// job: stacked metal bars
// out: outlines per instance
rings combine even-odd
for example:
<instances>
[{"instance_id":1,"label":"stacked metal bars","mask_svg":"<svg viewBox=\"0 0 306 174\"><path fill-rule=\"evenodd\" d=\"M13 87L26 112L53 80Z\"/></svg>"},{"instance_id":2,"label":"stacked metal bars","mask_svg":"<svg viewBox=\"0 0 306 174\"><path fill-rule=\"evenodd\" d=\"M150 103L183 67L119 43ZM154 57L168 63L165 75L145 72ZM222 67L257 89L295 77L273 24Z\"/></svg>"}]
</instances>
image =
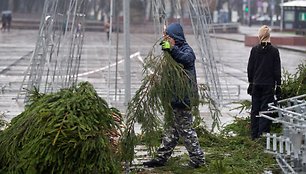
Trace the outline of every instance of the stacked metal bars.
<instances>
[{"instance_id":1,"label":"stacked metal bars","mask_svg":"<svg viewBox=\"0 0 306 174\"><path fill-rule=\"evenodd\" d=\"M280 101L276 104L272 103L269 104L270 111L261 112L260 116L272 120L277 123L282 123L283 129L283 135L270 134L266 134L266 151L275 155L278 164L284 173L306 173L306 94L303 95L294 97ZM271 116L276 113L277 117Z\"/></svg>"},{"instance_id":2,"label":"stacked metal bars","mask_svg":"<svg viewBox=\"0 0 306 174\"><path fill-rule=\"evenodd\" d=\"M63 0L46 0L45 2L35 49L32 56L28 67L25 73L23 81L16 99L18 100L24 97L26 103L30 91L34 90L35 87L40 92L44 92L44 93L56 91L64 87L69 87L77 82L77 75L79 70L84 34L85 11L86 9L85 0L71 0L67 1Z\"/></svg>"}]
</instances>

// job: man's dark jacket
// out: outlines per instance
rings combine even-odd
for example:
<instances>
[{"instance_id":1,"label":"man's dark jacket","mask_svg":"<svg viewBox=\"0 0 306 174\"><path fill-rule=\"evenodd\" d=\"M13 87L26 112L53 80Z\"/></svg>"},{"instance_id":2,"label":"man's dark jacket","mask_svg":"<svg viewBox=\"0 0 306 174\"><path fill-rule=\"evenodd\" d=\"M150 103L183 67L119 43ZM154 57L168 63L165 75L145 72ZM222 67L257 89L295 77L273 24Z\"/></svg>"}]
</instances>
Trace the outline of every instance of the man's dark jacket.
<instances>
[{"instance_id":1,"label":"man's dark jacket","mask_svg":"<svg viewBox=\"0 0 306 174\"><path fill-rule=\"evenodd\" d=\"M186 41L182 27L179 23L173 23L168 26L165 33L175 40L175 44L176 45L171 48L170 53L173 59L177 62L183 65L184 68L188 74L190 79L189 83L193 88L193 92L192 96L198 96L197 83L196 76L195 63L196 57L193 50L188 44ZM189 97L185 97L183 101L181 101L177 98L173 99L171 103L172 107L181 108L186 108L186 104L189 108L191 102Z\"/></svg>"},{"instance_id":2,"label":"man's dark jacket","mask_svg":"<svg viewBox=\"0 0 306 174\"><path fill-rule=\"evenodd\" d=\"M255 85L281 85L281 65L279 53L278 49L273 46L269 43L265 44L267 45L262 44L258 44L258 45L253 47L250 54L247 70L249 83Z\"/></svg>"}]
</instances>

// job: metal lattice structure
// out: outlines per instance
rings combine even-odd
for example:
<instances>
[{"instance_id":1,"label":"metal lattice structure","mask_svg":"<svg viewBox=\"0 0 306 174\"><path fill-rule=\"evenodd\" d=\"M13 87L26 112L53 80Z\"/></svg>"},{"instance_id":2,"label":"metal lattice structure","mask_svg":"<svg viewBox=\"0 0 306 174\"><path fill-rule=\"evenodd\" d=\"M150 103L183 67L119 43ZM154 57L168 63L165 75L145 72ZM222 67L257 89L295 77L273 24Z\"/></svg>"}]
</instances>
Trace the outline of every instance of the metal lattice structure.
<instances>
[{"instance_id":1,"label":"metal lattice structure","mask_svg":"<svg viewBox=\"0 0 306 174\"><path fill-rule=\"evenodd\" d=\"M199 48L203 66L205 79L205 84L210 88L209 92L211 97L220 105L224 102L223 98L229 96L227 88L227 83L224 79L224 84L223 88L227 90L222 90L219 73L223 69L222 64L217 63L221 61L217 59L213 51L212 41L213 40L210 34L215 31L213 30L212 25L211 13L209 7L208 1L192 0L188 0L188 5L190 18L195 39ZM167 24L167 15L165 11L165 2L160 0L152 0L152 8L154 20L155 30L155 34L160 37L164 28L164 24L168 25ZM175 8L178 15L182 10L180 4L180 0L177 0ZM184 23L179 18L177 22Z\"/></svg>"},{"instance_id":2,"label":"metal lattice structure","mask_svg":"<svg viewBox=\"0 0 306 174\"><path fill-rule=\"evenodd\" d=\"M71 86L77 82L78 74L80 63L83 42L84 34L85 12L86 9L85 0L46 0L44 6L43 14L42 14L36 46L25 74L21 87L17 96L17 100L24 98L26 101L30 91L35 88L40 92L47 93L56 91L62 88Z\"/></svg>"},{"instance_id":3,"label":"metal lattice structure","mask_svg":"<svg viewBox=\"0 0 306 174\"><path fill-rule=\"evenodd\" d=\"M270 111L261 112L260 116L270 119L277 123L282 123L283 127L282 135L270 134L266 134L266 151L275 155L278 164L284 173L299 174L306 173L306 94L294 97L280 101L276 106L274 103L269 104ZM276 113L277 117L272 117L273 113Z\"/></svg>"},{"instance_id":4,"label":"metal lattice structure","mask_svg":"<svg viewBox=\"0 0 306 174\"><path fill-rule=\"evenodd\" d=\"M223 101L223 94L221 88L219 73L217 65L217 61L213 51L212 42L210 35L210 31L214 29L210 28L212 21L210 13L209 6L207 1L193 0L189 0L189 11L191 18L194 34L197 41L199 47L205 74L206 83L210 89L210 95L217 103L221 104Z\"/></svg>"}]
</instances>

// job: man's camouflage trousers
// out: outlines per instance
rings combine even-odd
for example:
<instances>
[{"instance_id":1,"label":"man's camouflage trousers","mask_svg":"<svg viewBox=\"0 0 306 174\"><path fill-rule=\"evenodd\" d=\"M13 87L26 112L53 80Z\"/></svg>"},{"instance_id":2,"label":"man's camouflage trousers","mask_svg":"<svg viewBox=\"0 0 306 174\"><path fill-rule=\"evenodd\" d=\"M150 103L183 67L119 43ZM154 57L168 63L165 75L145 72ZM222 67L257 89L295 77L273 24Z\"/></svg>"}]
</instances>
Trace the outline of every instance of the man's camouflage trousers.
<instances>
[{"instance_id":1,"label":"man's camouflage trousers","mask_svg":"<svg viewBox=\"0 0 306 174\"><path fill-rule=\"evenodd\" d=\"M162 140L162 144L161 145L157 151L157 159L164 161L167 161L168 159L171 155L176 145L178 144L179 139L180 135L183 139L191 161L196 164L203 164L204 162L204 154L199 144L198 138L196 133L194 129L192 128L193 122L191 111L189 110L174 108L174 120L172 125L165 131L164 136Z\"/></svg>"}]
</instances>

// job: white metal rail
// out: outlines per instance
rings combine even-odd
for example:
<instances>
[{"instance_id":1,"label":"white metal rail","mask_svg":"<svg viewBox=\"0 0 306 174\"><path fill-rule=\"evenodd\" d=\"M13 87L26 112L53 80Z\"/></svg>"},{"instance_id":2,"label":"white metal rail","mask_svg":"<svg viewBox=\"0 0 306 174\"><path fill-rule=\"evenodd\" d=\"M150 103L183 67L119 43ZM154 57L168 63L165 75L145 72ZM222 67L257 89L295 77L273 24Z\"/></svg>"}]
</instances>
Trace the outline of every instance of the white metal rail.
<instances>
[{"instance_id":1,"label":"white metal rail","mask_svg":"<svg viewBox=\"0 0 306 174\"><path fill-rule=\"evenodd\" d=\"M261 112L259 117L264 117L271 120L276 123L282 123L283 129L282 135L270 134L266 134L266 152L274 154L276 158L278 164L284 173L295 173L299 174L306 173L306 94L282 100L276 103L270 103L269 105L270 111ZM277 113L275 118L270 115L274 113Z\"/></svg>"}]
</instances>

